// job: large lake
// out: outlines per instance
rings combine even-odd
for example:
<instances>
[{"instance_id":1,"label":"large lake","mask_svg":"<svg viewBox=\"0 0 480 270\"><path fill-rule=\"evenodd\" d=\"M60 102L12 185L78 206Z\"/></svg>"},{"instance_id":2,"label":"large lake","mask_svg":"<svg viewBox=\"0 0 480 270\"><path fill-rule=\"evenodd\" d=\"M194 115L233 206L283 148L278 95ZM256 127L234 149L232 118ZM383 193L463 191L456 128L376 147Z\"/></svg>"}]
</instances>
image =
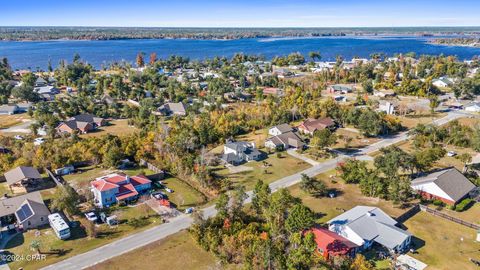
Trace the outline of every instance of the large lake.
<instances>
[{"instance_id":1,"label":"large lake","mask_svg":"<svg viewBox=\"0 0 480 270\"><path fill-rule=\"evenodd\" d=\"M148 55L152 52L156 52L159 58L164 58L174 54L197 59L203 59L218 56L231 57L234 53L241 52L248 54L262 55L269 59L278 55L284 55L294 52L301 52L306 56L309 51L320 51L324 60L334 60L337 55L343 55L347 60L355 56L366 57L373 53L381 52L390 56L397 53L415 52L419 55L423 54L440 55L438 54L454 55L463 60L480 54L480 48L439 46L427 43L428 38L412 37L333 37L329 38L310 38L246 39L225 41L221 40L190 40L186 39L136 40L82 41L9 42L5 41L0 42L0 57L7 57L14 69L35 68L46 69L49 58L53 66L57 65L61 59L71 60L75 53L79 53L83 59L98 68L103 64L124 60L133 63L138 52L144 52Z\"/></svg>"}]
</instances>

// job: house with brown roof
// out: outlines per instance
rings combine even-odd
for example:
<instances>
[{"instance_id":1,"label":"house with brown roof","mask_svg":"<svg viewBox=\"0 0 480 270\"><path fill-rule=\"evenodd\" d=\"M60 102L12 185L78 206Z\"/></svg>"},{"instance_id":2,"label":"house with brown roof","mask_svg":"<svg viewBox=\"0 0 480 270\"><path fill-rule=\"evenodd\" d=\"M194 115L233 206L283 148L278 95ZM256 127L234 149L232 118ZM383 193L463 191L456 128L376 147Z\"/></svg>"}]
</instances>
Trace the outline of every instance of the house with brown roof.
<instances>
[{"instance_id":1,"label":"house with brown roof","mask_svg":"<svg viewBox=\"0 0 480 270\"><path fill-rule=\"evenodd\" d=\"M75 116L74 116L69 120L74 120L78 122L84 122L92 124L93 127L94 125L94 128L99 127L106 125L107 122L106 121L104 118L98 117L92 114L80 114Z\"/></svg>"},{"instance_id":2,"label":"house with brown roof","mask_svg":"<svg viewBox=\"0 0 480 270\"><path fill-rule=\"evenodd\" d=\"M305 147L305 143L302 140L294 131L292 127L288 124L280 124L269 129L269 135L273 135L265 140L265 147L272 149L284 150L290 148L295 148L302 149Z\"/></svg>"},{"instance_id":3,"label":"house with brown roof","mask_svg":"<svg viewBox=\"0 0 480 270\"><path fill-rule=\"evenodd\" d=\"M37 191L18 196L0 199L0 227L14 225L20 229L26 230L39 227L48 224L48 216L50 212L46 206L39 191Z\"/></svg>"},{"instance_id":4,"label":"house with brown roof","mask_svg":"<svg viewBox=\"0 0 480 270\"><path fill-rule=\"evenodd\" d=\"M159 107L158 111L162 114L166 116L177 115L181 116L185 116L186 114L186 107L182 102L176 103L168 102L170 103L165 103L165 104Z\"/></svg>"},{"instance_id":5,"label":"house with brown roof","mask_svg":"<svg viewBox=\"0 0 480 270\"><path fill-rule=\"evenodd\" d=\"M76 120L69 120L64 122L63 122L58 125L57 130L60 133L70 133L70 134L76 131L77 131L82 134L85 134L94 130L94 126L90 123L86 122L80 122Z\"/></svg>"},{"instance_id":6,"label":"house with brown roof","mask_svg":"<svg viewBox=\"0 0 480 270\"><path fill-rule=\"evenodd\" d=\"M411 185L412 189L418 192L423 198L430 200L439 200L450 205L454 205L468 196L470 192L474 190L476 187L473 183L455 168L448 168L446 169L440 170L412 180Z\"/></svg>"},{"instance_id":7,"label":"house with brown roof","mask_svg":"<svg viewBox=\"0 0 480 270\"><path fill-rule=\"evenodd\" d=\"M327 128L332 130L336 128L336 123L331 118L327 117L326 118L316 119L312 119L310 118L304 121L298 126L298 130L303 133L305 134L312 135L317 131Z\"/></svg>"}]
</instances>

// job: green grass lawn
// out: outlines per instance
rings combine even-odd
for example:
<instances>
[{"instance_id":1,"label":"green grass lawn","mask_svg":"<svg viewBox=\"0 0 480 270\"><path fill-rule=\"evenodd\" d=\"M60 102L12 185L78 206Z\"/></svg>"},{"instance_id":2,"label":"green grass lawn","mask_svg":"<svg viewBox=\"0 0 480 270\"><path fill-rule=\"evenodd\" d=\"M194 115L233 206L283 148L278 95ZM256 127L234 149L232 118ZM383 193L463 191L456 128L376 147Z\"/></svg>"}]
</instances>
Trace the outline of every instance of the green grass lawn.
<instances>
[{"instance_id":1,"label":"green grass lawn","mask_svg":"<svg viewBox=\"0 0 480 270\"><path fill-rule=\"evenodd\" d=\"M110 169L106 169L101 167L91 166L86 167L78 168L76 173L63 176L64 180L71 184L77 188L83 188L88 187L90 182L94 180L95 178L103 176L111 173L123 171L126 174L131 176L140 174L144 173L147 176L155 173L147 168L142 168L140 167L132 169L120 170Z\"/></svg>"},{"instance_id":2,"label":"green grass lawn","mask_svg":"<svg viewBox=\"0 0 480 270\"><path fill-rule=\"evenodd\" d=\"M480 259L480 243L474 241L476 236L476 231L466 227L421 211L404 223L404 224L415 237L414 241L419 254L408 254L414 257L429 265L428 269L477 269L479 268L469 261L469 258Z\"/></svg>"},{"instance_id":3,"label":"green grass lawn","mask_svg":"<svg viewBox=\"0 0 480 270\"><path fill-rule=\"evenodd\" d=\"M254 161L243 164L240 166L245 166L251 168L252 170L236 173L230 173L228 168L218 167L216 173L231 180L234 185L241 185L245 186L247 190L252 190L258 180L262 180L266 183L271 183L283 177L297 173L310 167L310 165L302 161L291 156L284 152L280 158L275 154L269 155L267 159L260 161ZM264 167L264 162L268 163L270 166Z\"/></svg>"},{"instance_id":4,"label":"green grass lawn","mask_svg":"<svg viewBox=\"0 0 480 270\"><path fill-rule=\"evenodd\" d=\"M99 127L96 131L89 133L80 135L80 137L97 137L109 134L120 136L123 136L132 134L138 131L138 129L132 126L128 126L128 120L126 119L119 119L121 120L116 120L110 121L110 124L106 126Z\"/></svg>"},{"instance_id":5,"label":"green grass lawn","mask_svg":"<svg viewBox=\"0 0 480 270\"><path fill-rule=\"evenodd\" d=\"M376 198L366 197L362 195L357 185L348 184L344 184L342 180L338 177L330 178L331 175L335 175L335 170L334 170L318 175L316 178L323 181L328 187L328 188L337 190L338 197L330 198L326 197L318 198L313 197L301 190L298 184L288 188L291 192L293 196L300 198L304 204L310 208L315 212L319 214L318 222L323 223L343 213L344 210L348 210L358 205L375 206L380 208L393 217L399 216L407 210L393 205L391 202ZM332 183L332 180L337 181L337 183Z\"/></svg>"},{"instance_id":6,"label":"green grass lawn","mask_svg":"<svg viewBox=\"0 0 480 270\"><path fill-rule=\"evenodd\" d=\"M157 242L148 245L99 264L88 269L97 270L132 269L190 269L195 270L220 269L231 269L231 267L222 266L214 256L213 254L204 250L198 246L186 231L182 231Z\"/></svg>"},{"instance_id":7,"label":"green grass lawn","mask_svg":"<svg viewBox=\"0 0 480 270\"><path fill-rule=\"evenodd\" d=\"M30 245L33 240L39 240L41 244L41 252L47 252L54 249L61 249L65 250L65 254L61 255L55 254L47 254L46 260L32 262L22 261L8 263L11 269L18 269L22 267L25 269L38 269L45 266L88 251L95 248L102 246L127 235L141 231L156 225L162 224L155 212L149 208L143 208L147 210L143 212L149 216L147 225L140 228L135 228L125 223L118 225L117 227L111 228L104 224L97 226L98 234L98 238L89 238L86 234L84 230L79 227L72 228L72 237L67 240L62 240L58 239L50 227L38 230L31 230L16 236L7 244L6 249L10 252L17 255L22 255L35 254L36 252L31 250ZM120 213L120 219L125 220L129 220L134 217L139 217L139 210L133 207L123 207L110 209L116 213ZM82 216L80 219L85 220Z\"/></svg>"},{"instance_id":8,"label":"green grass lawn","mask_svg":"<svg viewBox=\"0 0 480 270\"><path fill-rule=\"evenodd\" d=\"M183 210L187 208L199 205L204 203L207 201L201 193L182 181L174 177L170 177L163 180L162 181L163 184L174 191L173 193L167 193L169 200L175 204L179 210Z\"/></svg>"},{"instance_id":9,"label":"green grass lawn","mask_svg":"<svg viewBox=\"0 0 480 270\"><path fill-rule=\"evenodd\" d=\"M29 115L26 113L21 113L23 114L5 115L0 115L0 129L8 128L19 124L23 123L24 120L31 119Z\"/></svg>"}]
</instances>

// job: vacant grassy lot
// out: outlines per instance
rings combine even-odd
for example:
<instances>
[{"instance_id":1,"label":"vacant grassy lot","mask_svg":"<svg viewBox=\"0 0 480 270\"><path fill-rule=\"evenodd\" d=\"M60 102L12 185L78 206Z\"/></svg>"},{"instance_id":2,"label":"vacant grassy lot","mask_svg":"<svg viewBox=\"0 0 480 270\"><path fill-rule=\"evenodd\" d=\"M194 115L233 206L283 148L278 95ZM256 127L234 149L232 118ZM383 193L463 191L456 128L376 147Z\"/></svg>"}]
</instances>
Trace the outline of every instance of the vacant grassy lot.
<instances>
[{"instance_id":1,"label":"vacant grassy lot","mask_svg":"<svg viewBox=\"0 0 480 270\"><path fill-rule=\"evenodd\" d=\"M190 269L195 270L206 269L225 269L212 254L204 250L198 246L186 231L182 231L157 242L153 243L141 248L102 263L101 263L89 269L96 270L137 269Z\"/></svg>"},{"instance_id":2,"label":"vacant grassy lot","mask_svg":"<svg viewBox=\"0 0 480 270\"><path fill-rule=\"evenodd\" d=\"M437 113L433 114L422 114L414 115L412 114L404 116L399 116L398 118L400 119L403 126L409 129L413 128L419 124L428 124L432 122L433 120L444 117L447 114L443 113Z\"/></svg>"},{"instance_id":3,"label":"vacant grassy lot","mask_svg":"<svg viewBox=\"0 0 480 270\"><path fill-rule=\"evenodd\" d=\"M475 203L468 209L462 212L458 212L453 210L448 209L448 207L444 207L441 211L451 216L459 218L463 220L477 224L480 224L480 203ZM436 208L433 205L429 207Z\"/></svg>"},{"instance_id":4,"label":"vacant grassy lot","mask_svg":"<svg viewBox=\"0 0 480 270\"><path fill-rule=\"evenodd\" d=\"M256 162L256 161L249 162L242 165L251 169L252 170L236 173L230 173L229 168L218 167L216 172L221 176L226 177L232 181L234 185L244 185L247 190L251 190L259 179L266 183L270 183L283 177L297 173L310 167L310 165L283 152L280 158L275 154L271 154L264 160ZM267 167L263 165L267 163Z\"/></svg>"},{"instance_id":5,"label":"vacant grassy lot","mask_svg":"<svg viewBox=\"0 0 480 270\"><path fill-rule=\"evenodd\" d=\"M173 193L167 193L169 200L175 204L179 210L183 210L187 208L199 205L206 202L206 200L201 193L196 190L185 183L178 179L173 177L170 177L163 180L162 181L163 184L174 191Z\"/></svg>"},{"instance_id":6,"label":"vacant grassy lot","mask_svg":"<svg viewBox=\"0 0 480 270\"><path fill-rule=\"evenodd\" d=\"M139 130L132 126L128 126L128 120L126 119L119 119L121 120L116 120L110 121L110 125L100 127L95 131L90 133L79 135L82 137L89 137L102 136L108 134L116 135L118 136L122 136L129 135Z\"/></svg>"},{"instance_id":7,"label":"vacant grassy lot","mask_svg":"<svg viewBox=\"0 0 480 270\"><path fill-rule=\"evenodd\" d=\"M415 237L414 242L418 250L418 254L408 254L414 257L429 265L428 269L440 269L444 270L451 269L477 269L479 268L469 261L469 258L480 259L480 243L474 241L476 234L475 230L463 226L441 218L433 216L424 212L420 212L405 222L404 224Z\"/></svg>"},{"instance_id":8,"label":"vacant grassy lot","mask_svg":"<svg viewBox=\"0 0 480 270\"><path fill-rule=\"evenodd\" d=\"M23 123L23 120L26 120L31 118L25 113L22 114L6 115L0 115L0 129L7 128Z\"/></svg>"},{"instance_id":9,"label":"vacant grassy lot","mask_svg":"<svg viewBox=\"0 0 480 270\"><path fill-rule=\"evenodd\" d=\"M80 189L88 187L90 182L96 178L112 173L121 171L131 176L140 174L144 174L147 176L155 173L145 168L139 168L120 170L114 170L93 166L89 166L87 167L78 168L76 173L71 174L63 176L64 180L68 182L73 186L78 189Z\"/></svg>"},{"instance_id":10,"label":"vacant grassy lot","mask_svg":"<svg viewBox=\"0 0 480 270\"><path fill-rule=\"evenodd\" d=\"M31 230L25 233L16 235L7 245L6 250L17 255L22 255L35 254L36 252L31 250L30 245L34 240L40 241L41 245L40 251L45 252L56 249L63 249L66 253L62 255L56 254L48 254L46 260L33 262L23 261L12 262L9 265L11 269L18 269L22 267L25 269L38 269L45 266L88 251L109 243L119 238L124 237L130 234L138 232L159 224L161 222L150 208L145 208L149 216L147 224L140 228L135 228L127 224L121 224L114 228L110 228L104 224L97 226L98 238L89 238L81 227L71 228L72 235L70 239L64 240L58 239L50 227L38 230ZM123 207L115 212L121 213L120 218L126 221L134 217L138 217L137 209L130 207ZM82 216L79 220L85 220Z\"/></svg>"},{"instance_id":11,"label":"vacant grassy lot","mask_svg":"<svg viewBox=\"0 0 480 270\"><path fill-rule=\"evenodd\" d=\"M394 206L391 202L376 198L366 197L362 195L357 185L348 184L344 184L340 178L336 177L330 177L331 175L335 176L335 171L334 170L318 175L316 178L323 181L330 189L335 189L338 197L332 198L325 197L319 198L313 197L301 190L298 184L289 188L293 196L300 198L302 202L314 211L319 214L318 222L323 223L338 215L342 214L346 210L348 210L358 205L363 205L379 207L380 208L393 217L399 216L407 209L401 209L400 207ZM332 184L332 180L337 182Z\"/></svg>"}]
</instances>

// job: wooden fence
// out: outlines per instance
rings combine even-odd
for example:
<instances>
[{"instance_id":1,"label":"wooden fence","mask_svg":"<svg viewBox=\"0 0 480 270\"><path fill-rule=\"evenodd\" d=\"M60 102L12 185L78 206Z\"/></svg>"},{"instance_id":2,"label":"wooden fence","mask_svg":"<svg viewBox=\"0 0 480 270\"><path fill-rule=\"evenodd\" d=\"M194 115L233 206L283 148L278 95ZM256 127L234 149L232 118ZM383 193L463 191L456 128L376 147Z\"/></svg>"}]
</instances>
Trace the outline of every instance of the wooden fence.
<instances>
[{"instance_id":1,"label":"wooden fence","mask_svg":"<svg viewBox=\"0 0 480 270\"><path fill-rule=\"evenodd\" d=\"M462 220L458 218L456 218L446 214L439 211L420 204L419 206L421 211L423 211L431 214L435 216L438 216L451 221L473 229L480 230L480 225L479 225Z\"/></svg>"}]
</instances>

